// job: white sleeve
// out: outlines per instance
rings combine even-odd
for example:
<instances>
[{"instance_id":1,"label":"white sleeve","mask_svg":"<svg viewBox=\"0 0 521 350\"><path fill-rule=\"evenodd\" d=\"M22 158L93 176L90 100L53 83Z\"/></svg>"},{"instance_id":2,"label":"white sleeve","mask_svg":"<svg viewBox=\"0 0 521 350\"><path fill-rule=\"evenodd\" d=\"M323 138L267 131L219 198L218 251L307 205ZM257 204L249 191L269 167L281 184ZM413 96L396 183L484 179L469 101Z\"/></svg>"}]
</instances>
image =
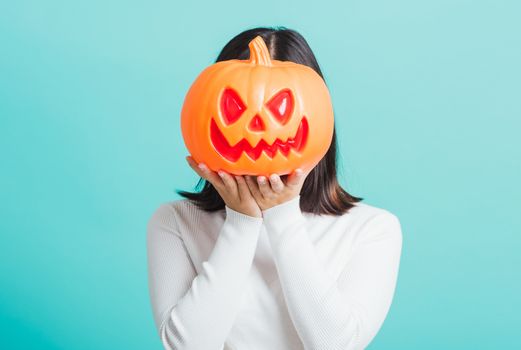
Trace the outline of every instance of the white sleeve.
<instances>
[{"instance_id":1,"label":"white sleeve","mask_svg":"<svg viewBox=\"0 0 521 350\"><path fill-rule=\"evenodd\" d=\"M327 272L316 254L314 246L307 234L306 223L299 206L299 197L292 200L263 211L265 224L272 249L283 292L292 321L306 349L321 350L340 350L363 349L370 343L383 323L391 304L396 284L402 245L402 234L399 219L393 214L385 210L369 219L360 232L350 260L337 280Z\"/></svg>"},{"instance_id":2,"label":"white sleeve","mask_svg":"<svg viewBox=\"0 0 521 350\"><path fill-rule=\"evenodd\" d=\"M163 347L168 350L198 349L221 350L230 331L237 313L244 288L252 263L262 223L262 218L256 218L234 211L226 206L226 217L214 247L208 259L202 263L202 272L197 275L187 251L177 225L173 208L162 204L153 214L147 225L147 255L149 292L154 319Z\"/></svg>"}]
</instances>

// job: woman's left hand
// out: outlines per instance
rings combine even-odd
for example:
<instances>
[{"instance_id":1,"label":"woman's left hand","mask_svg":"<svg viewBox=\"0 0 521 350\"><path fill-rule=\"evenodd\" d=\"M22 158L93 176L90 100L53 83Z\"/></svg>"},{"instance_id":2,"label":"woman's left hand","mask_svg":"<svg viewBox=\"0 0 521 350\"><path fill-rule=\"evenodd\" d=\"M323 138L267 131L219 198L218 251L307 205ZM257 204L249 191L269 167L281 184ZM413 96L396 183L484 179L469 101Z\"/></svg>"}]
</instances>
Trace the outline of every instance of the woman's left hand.
<instances>
[{"instance_id":1,"label":"woman's left hand","mask_svg":"<svg viewBox=\"0 0 521 350\"><path fill-rule=\"evenodd\" d=\"M254 176L245 176L246 181L251 193L259 206L262 210L266 210L272 207L290 200L298 196L305 180L310 171L304 173L303 169L295 169L295 171L288 175L286 181L282 180L278 174L271 174L268 179L264 176L258 176L256 180Z\"/></svg>"}]
</instances>

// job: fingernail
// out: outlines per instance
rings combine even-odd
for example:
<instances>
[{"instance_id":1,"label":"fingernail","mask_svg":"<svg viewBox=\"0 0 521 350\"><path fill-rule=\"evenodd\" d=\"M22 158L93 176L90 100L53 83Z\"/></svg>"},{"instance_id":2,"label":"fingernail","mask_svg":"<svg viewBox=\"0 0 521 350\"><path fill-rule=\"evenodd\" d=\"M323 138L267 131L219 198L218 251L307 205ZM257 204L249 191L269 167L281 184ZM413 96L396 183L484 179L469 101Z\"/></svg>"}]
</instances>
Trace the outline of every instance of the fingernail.
<instances>
[{"instance_id":1,"label":"fingernail","mask_svg":"<svg viewBox=\"0 0 521 350\"><path fill-rule=\"evenodd\" d=\"M303 171L299 168L298 167L295 171L298 176L301 176L303 173Z\"/></svg>"},{"instance_id":2,"label":"fingernail","mask_svg":"<svg viewBox=\"0 0 521 350\"><path fill-rule=\"evenodd\" d=\"M200 169L205 170L206 169L206 165L203 163L199 163L198 166Z\"/></svg>"},{"instance_id":3,"label":"fingernail","mask_svg":"<svg viewBox=\"0 0 521 350\"><path fill-rule=\"evenodd\" d=\"M258 179L258 180L260 183L264 183L265 182L265 178L263 176L259 176Z\"/></svg>"},{"instance_id":4,"label":"fingernail","mask_svg":"<svg viewBox=\"0 0 521 350\"><path fill-rule=\"evenodd\" d=\"M275 181L276 179L277 181L277 175L276 174L272 174L271 176L270 174L270 179Z\"/></svg>"},{"instance_id":5,"label":"fingernail","mask_svg":"<svg viewBox=\"0 0 521 350\"><path fill-rule=\"evenodd\" d=\"M223 173L220 169L218 172L218 174L220 177L224 177L224 171Z\"/></svg>"}]
</instances>

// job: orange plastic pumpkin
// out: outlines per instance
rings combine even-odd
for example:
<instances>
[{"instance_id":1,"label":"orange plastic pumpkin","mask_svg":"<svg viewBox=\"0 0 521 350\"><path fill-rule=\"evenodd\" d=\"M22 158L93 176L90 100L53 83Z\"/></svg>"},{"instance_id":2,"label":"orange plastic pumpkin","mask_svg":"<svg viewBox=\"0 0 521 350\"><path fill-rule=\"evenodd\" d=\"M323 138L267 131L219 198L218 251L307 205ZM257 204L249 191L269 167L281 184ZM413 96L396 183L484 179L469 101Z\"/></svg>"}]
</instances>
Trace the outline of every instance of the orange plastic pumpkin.
<instances>
[{"instance_id":1,"label":"orange plastic pumpkin","mask_svg":"<svg viewBox=\"0 0 521 350\"><path fill-rule=\"evenodd\" d=\"M331 143L334 123L333 110L329 92L322 78L311 67L287 61L272 60L263 38L258 36L249 43L250 55L249 61L236 59L218 62L204 69L191 86L185 98L181 114L181 127L185 145L196 162L203 162L214 171L221 169L235 175L268 175L274 173L281 175L290 173L298 167L307 170L315 166L326 153Z\"/></svg>"}]
</instances>

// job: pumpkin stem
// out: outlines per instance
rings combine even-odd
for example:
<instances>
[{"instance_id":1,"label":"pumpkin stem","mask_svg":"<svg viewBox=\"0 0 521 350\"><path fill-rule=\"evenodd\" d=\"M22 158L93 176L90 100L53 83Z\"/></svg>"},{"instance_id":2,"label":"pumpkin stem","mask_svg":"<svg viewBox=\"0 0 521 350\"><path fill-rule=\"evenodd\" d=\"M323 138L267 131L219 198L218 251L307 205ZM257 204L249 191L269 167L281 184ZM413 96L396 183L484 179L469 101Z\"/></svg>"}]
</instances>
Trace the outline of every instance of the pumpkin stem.
<instances>
[{"instance_id":1,"label":"pumpkin stem","mask_svg":"<svg viewBox=\"0 0 521 350\"><path fill-rule=\"evenodd\" d=\"M260 35L251 40L249 44L250 53L250 57L249 61L259 65L272 66L271 57L268 49L265 42Z\"/></svg>"}]
</instances>

